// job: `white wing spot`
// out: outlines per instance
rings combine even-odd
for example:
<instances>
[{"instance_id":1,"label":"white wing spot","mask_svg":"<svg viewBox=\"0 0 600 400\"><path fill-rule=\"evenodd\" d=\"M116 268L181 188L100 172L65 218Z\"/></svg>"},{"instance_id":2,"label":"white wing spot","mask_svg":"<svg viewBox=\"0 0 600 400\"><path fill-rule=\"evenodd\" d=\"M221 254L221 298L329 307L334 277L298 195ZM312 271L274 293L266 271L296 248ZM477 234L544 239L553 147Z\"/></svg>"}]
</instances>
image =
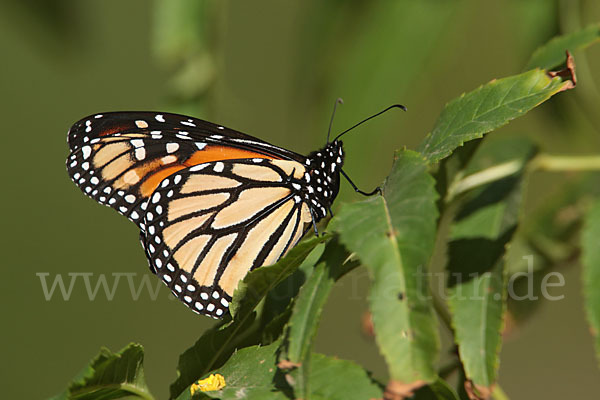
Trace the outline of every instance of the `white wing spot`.
<instances>
[{"instance_id":1,"label":"white wing spot","mask_svg":"<svg viewBox=\"0 0 600 400\"><path fill-rule=\"evenodd\" d=\"M91 152L91 147L89 145L85 145L87 146L82 147L83 158L84 160L88 158L90 156Z\"/></svg>"},{"instance_id":2,"label":"white wing spot","mask_svg":"<svg viewBox=\"0 0 600 400\"><path fill-rule=\"evenodd\" d=\"M213 170L218 173L223 172L224 168L224 164L222 162L218 162L214 165Z\"/></svg>"},{"instance_id":3,"label":"white wing spot","mask_svg":"<svg viewBox=\"0 0 600 400\"><path fill-rule=\"evenodd\" d=\"M196 127L196 125L191 122L185 121L184 121L179 122L183 125L194 127Z\"/></svg>"},{"instance_id":4,"label":"white wing spot","mask_svg":"<svg viewBox=\"0 0 600 400\"><path fill-rule=\"evenodd\" d=\"M165 120L164 118L163 115L159 114L158 114L155 116L155 120L159 122L163 122L164 124Z\"/></svg>"},{"instance_id":5,"label":"white wing spot","mask_svg":"<svg viewBox=\"0 0 600 400\"><path fill-rule=\"evenodd\" d=\"M206 143L203 143L197 142L195 143L197 148L199 149L197 150L202 150L206 147Z\"/></svg>"},{"instance_id":6,"label":"white wing spot","mask_svg":"<svg viewBox=\"0 0 600 400\"><path fill-rule=\"evenodd\" d=\"M171 153L176 152L179 148L179 144L177 143L167 143L166 147L167 153Z\"/></svg>"},{"instance_id":7,"label":"white wing spot","mask_svg":"<svg viewBox=\"0 0 600 400\"><path fill-rule=\"evenodd\" d=\"M152 199L152 203L156 203L160 200L161 196L160 193L156 192L153 196Z\"/></svg>"},{"instance_id":8,"label":"white wing spot","mask_svg":"<svg viewBox=\"0 0 600 400\"><path fill-rule=\"evenodd\" d=\"M146 155L146 151L144 147L139 147L141 148L136 148L135 153L135 155L136 159L141 161L141 160L145 159Z\"/></svg>"},{"instance_id":9,"label":"white wing spot","mask_svg":"<svg viewBox=\"0 0 600 400\"><path fill-rule=\"evenodd\" d=\"M143 129L148 127L148 123L146 121L140 120L136 120L135 123L135 125L139 128Z\"/></svg>"},{"instance_id":10,"label":"white wing spot","mask_svg":"<svg viewBox=\"0 0 600 400\"><path fill-rule=\"evenodd\" d=\"M129 142L136 148L143 147L144 145L144 141L141 139L133 139Z\"/></svg>"}]
</instances>

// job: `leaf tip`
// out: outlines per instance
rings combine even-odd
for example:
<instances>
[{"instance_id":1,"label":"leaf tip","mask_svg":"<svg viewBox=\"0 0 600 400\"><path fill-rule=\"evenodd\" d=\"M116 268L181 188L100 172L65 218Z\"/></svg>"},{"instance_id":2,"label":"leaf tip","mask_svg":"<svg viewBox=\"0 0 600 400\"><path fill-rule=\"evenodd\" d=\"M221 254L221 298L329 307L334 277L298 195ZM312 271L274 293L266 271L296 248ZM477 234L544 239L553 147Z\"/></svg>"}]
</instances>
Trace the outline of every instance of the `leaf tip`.
<instances>
[{"instance_id":1,"label":"leaf tip","mask_svg":"<svg viewBox=\"0 0 600 400\"><path fill-rule=\"evenodd\" d=\"M575 64L574 59L571 53L566 49L566 57L565 68L557 71L548 71L547 74L550 78L558 77L562 78L565 84L559 91L564 91L569 90L575 88L577 81L575 71Z\"/></svg>"}]
</instances>

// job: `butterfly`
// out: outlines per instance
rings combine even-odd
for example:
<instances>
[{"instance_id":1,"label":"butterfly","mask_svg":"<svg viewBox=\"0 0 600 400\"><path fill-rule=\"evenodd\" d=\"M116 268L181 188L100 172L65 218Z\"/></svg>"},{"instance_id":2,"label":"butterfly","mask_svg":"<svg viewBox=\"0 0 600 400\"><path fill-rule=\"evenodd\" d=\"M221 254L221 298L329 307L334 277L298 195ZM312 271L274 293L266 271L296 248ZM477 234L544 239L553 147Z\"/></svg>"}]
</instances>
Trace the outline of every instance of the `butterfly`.
<instances>
[{"instance_id":1,"label":"butterfly","mask_svg":"<svg viewBox=\"0 0 600 400\"><path fill-rule=\"evenodd\" d=\"M393 107L405 107L395 105L364 120L336 137L319 150L304 156L226 127L188 116L158 112L113 112L91 115L76 122L68 132L69 155L67 159L67 170L72 180L85 194L101 204L111 207L137 225L140 230L140 239L152 271L168 286L175 296L196 313L221 318L225 315L239 281L251 270L274 263L288 252L312 226L318 235L317 223L331 212L331 206L338 193L341 173L356 191L365 195L375 194L360 191L342 169L345 154L340 137L346 132Z\"/></svg>"}]
</instances>

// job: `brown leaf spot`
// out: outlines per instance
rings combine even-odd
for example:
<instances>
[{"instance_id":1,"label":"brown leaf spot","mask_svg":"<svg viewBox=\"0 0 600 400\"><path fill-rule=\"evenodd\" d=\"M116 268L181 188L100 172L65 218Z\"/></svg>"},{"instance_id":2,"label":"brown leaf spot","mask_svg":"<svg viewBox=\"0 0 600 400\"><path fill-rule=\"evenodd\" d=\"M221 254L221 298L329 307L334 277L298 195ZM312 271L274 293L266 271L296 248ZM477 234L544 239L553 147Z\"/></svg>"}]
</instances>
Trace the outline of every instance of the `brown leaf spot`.
<instances>
[{"instance_id":1,"label":"brown leaf spot","mask_svg":"<svg viewBox=\"0 0 600 400\"><path fill-rule=\"evenodd\" d=\"M465 390L470 400L485 400L490 398L492 393L493 385L489 387L484 386L475 384L470 380L466 380L464 384Z\"/></svg>"},{"instance_id":2,"label":"brown leaf spot","mask_svg":"<svg viewBox=\"0 0 600 400\"><path fill-rule=\"evenodd\" d=\"M294 369L299 367L303 364L289 361L290 360L281 360L277 365L277 366L279 369L288 370Z\"/></svg>"},{"instance_id":3,"label":"brown leaf spot","mask_svg":"<svg viewBox=\"0 0 600 400\"><path fill-rule=\"evenodd\" d=\"M371 313L368 311L366 311L362 314L361 319L361 330L363 334L364 335L369 338L373 338L375 336L374 327Z\"/></svg>"},{"instance_id":4,"label":"brown leaf spot","mask_svg":"<svg viewBox=\"0 0 600 400\"><path fill-rule=\"evenodd\" d=\"M559 91L565 91L571 89L573 89L576 85L575 63L571 54L567 49L566 54L566 59L565 68L561 70L555 71L548 71L547 74L551 79L557 76L561 77L563 80L569 82Z\"/></svg>"},{"instance_id":5,"label":"brown leaf spot","mask_svg":"<svg viewBox=\"0 0 600 400\"><path fill-rule=\"evenodd\" d=\"M390 380L387 385L384 394L384 400L403 400L414 395L414 391L418 389L426 384L426 382L422 380L418 380L410 383L405 383L398 381Z\"/></svg>"}]
</instances>

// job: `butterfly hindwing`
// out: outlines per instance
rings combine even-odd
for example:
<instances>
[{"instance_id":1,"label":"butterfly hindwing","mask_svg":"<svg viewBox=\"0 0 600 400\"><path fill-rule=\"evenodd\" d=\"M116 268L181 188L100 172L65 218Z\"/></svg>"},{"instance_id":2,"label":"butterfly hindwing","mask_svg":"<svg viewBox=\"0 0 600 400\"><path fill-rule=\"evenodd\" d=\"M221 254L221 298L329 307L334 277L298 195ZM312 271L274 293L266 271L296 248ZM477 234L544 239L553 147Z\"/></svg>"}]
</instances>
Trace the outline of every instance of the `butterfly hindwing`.
<instances>
[{"instance_id":1,"label":"butterfly hindwing","mask_svg":"<svg viewBox=\"0 0 600 400\"><path fill-rule=\"evenodd\" d=\"M251 270L260 266L274 263L299 240L311 218L308 206L302 201L297 182L305 172L305 167L294 161L255 158L214 162L197 165L178 172L162 181L150 198L144 218L146 229L143 239L151 267L170 288L177 297L196 312L219 318L225 313L238 282Z\"/></svg>"}]
</instances>

